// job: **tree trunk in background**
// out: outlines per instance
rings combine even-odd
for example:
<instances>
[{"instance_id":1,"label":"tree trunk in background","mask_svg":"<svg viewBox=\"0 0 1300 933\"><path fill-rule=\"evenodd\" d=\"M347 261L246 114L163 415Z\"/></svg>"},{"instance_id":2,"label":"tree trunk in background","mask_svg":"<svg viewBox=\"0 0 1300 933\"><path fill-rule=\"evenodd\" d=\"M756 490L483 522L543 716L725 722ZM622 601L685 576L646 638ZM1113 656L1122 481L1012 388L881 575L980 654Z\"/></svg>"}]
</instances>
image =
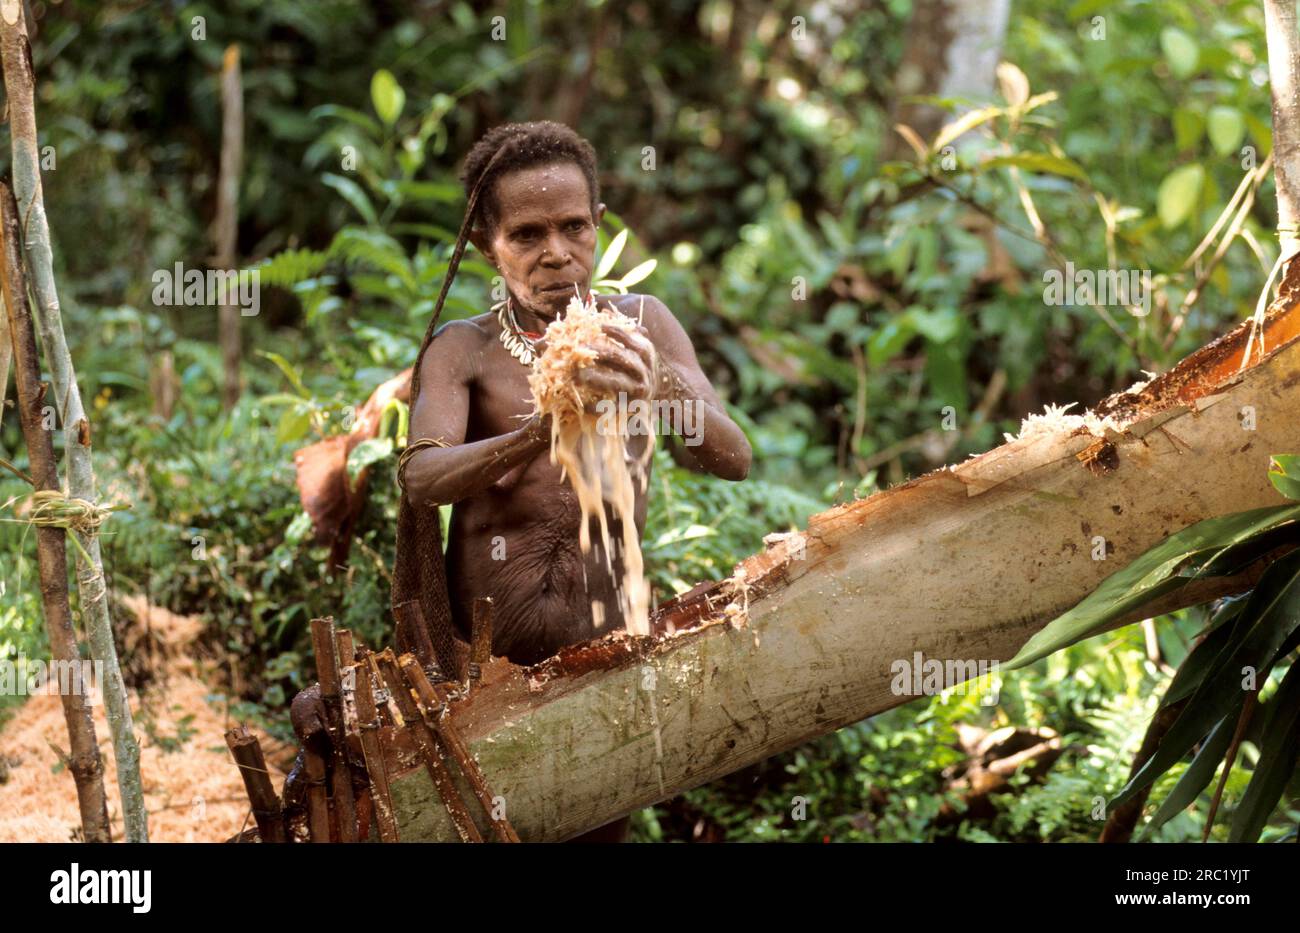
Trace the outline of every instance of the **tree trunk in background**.
<instances>
[{"instance_id":1,"label":"tree trunk in background","mask_svg":"<svg viewBox=\"0 0 1300 933\"><path fill-rule=\"evenodd\" d=\"M1170 533L1207 518L1284 502L1266 476L1271 452L1293 449L1300 408L1300 307L1273 312L1266 320L1268 356L1239 374L1250 322L1193 355L1137 393L1114 396L1096 407L1124 425L1100 438L1068 426L1031 436L810 519L807 529L742 562L732 583L704 585L665 606L654 622L677 633L651 639L608 639L568 648L534 668L516 668L499 659L485 668L482 686L448 711L447 722L461 732L522 840L563 840L914 698L914 679L899 686L899 662L915 671L919 659L942 664L944 686L974 675L971 669L1010 658L1031 635ZM425 772L400 743L386 743L391 791L402 840L455 840L455 834ZM1205 580L1134 612L1124 624L1252 587L1262 567L1236 578ZM1256 430L1246 430L1240 418L1246 405L1257 411ZM748 620L734 628L728 615Z\"/></svg>"},{"instance_id":2,"label":"tree trunk in background","mask_svg":"<svg viewBox=\"0 0 1300 933\"><path fill-rule=\"evenodd\" d=\"M42 425L45 388L40 382L38 355L22 271L16 206L9 188L0 182L0 234L3 238L0 265L7 326L15 356L18 405L21 423L29 454L30 471L38 490L60 490L52 436ZM102 764L84 680L74 681L70 675L67 684L80 683L84 689L59 689L69 735L70 753L68 765L76 786L85 842L111 842ZM38 526L36 531L41 599L52 660L80 671L81 665L69 602L65 531L58 527Z\"/></svg>"},{"instance_id":3,"label":"tree trunk in background","mask_svg":"<svg viewBox=\"0 0 1300 933\"><path fill-rule=\"evenodd\" d=\"M235 270L237 260L237 246L239 183L242 165L243 137L243 110L239 47L231 44L224 52L221 82L223 125L220 170L217 194L218 200L214 226L216 253L214 263L220 270ZM240 326L241 309L228 291L219 311L219 340L224 371L223 404L226 409L233 408L242 392L240 378L241 345Z\"/></svg>"},{"instance_id":4,"label":"tree trunk in background","mask_svg":"<svg viewBox=\"0 0 1300 933\"><path fill-rule=\"evenodd\" d=\"M6 408L8 378L12 359L12 348L7 315L0 298L0 427L2 427ZM0 445L0 456L4 456L4 448Z\"/></svg>"},{"instance_id":5,"label":"tree trunk in background","mask_svg":"<svg viewBox=\"0 0 1300 933\"><path fill-rule=\"evenodd\" d=\"M43 200L34 105L35 89L27 31L21 5L13 0L0 0L0 43L12 146L12 173L28 279L35 301L36 322L54 385L55 403L62 419L69 495L95 503L97 495L91 450L91 433L64 331L54 276L51 240ZM139 755L126 688L121 676L108 608L108 595L98 535L73 532L82 547L78 550L77 577L81 611L94 658L103 662L105 711L112 735L127 841L147 842L147 821L139 770Z\"/></svg>"},{"instance_id":6,"label":"tree trunk in background","mask_svg":"<svg viewBox=\"0 0 1300 933\"><path fill-rule=\"evenodd\" d=\"M991 98L995 84L995 71L1000 58L1010 13L1010 0L914 0L904 51L894 86L894 107L889 125L900 123L910 126L925 140L930 140L951 115L948 111L924 103L910 102L906 98L917 95L970 98L977 101ZM911 151L898 134L891 132L884 148L885 160L905 158Z\"/></svg>"},{"instance_id":7,"label":"tree trunk in background","mask_svg":"<svg viewBox=\"0 0 1300 933\"><path fill-rule=\"evenodd\" d=\"M1264 31L1268 41L1268 77L1273 91L1273 173L1277 186L1277 225L1282 247L1282 257L1290 256L1300 244L1300 233L1296 226L1300 221L1300 100L1300 38L1296 34L1296 0L1264 0Z\"/></svg>"}]
</instances>

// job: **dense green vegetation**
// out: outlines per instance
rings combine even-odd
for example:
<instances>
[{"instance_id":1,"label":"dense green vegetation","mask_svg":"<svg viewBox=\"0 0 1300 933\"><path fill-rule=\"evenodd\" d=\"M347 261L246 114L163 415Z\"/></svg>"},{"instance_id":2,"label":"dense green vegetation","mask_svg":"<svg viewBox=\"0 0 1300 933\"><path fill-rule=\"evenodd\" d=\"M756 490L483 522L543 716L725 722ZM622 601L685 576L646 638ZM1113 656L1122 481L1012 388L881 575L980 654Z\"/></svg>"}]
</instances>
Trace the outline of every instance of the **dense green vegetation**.
<instances>
[{"instance_id":1,"label":"dense green vegetation","mask_svg":"<svg viewBox=\"0 0 1300 933\"><path fill-rule=\"evenodd\" d=\"M44 178L68 329L94 425L103 493L131 503L103 541L112 588L206 619L205 653L237 662L244 676L236 710L287 734L287 699L310 680L308 619L329 614L371 644L384 640L397 501L390 456L379 460L347 572L332 571L296 499L293 450L343 428L348 410L415 357L460 219L459 159L478 135L500 120L565 119L596 144L609 213L601 241L631 230L620 273L653 256L659 265L645 284L677 313L755 453L751 478L736 486L682 472L660 451L646 542L648 565L660 600L702 579L723 577L770 532L801 526L813 512L988 448L1044 404L1088 403L1176 360L1252 310L1275 254L1272 180L1263 181L1239 242L1216 267L1183 324L1180 306L1196 280L1184 263L1271 142L1262 14L1254 0L1014 1L1002 56L1023 73L980 104L992 108L958 147L887 153L910 0L820 5L798 41L787 26L805 5L728 0L613 3L353 3L340 0L230 0L222 4L70 0L45 6L35 50L42 138L58 157ZM1149 661L1138 630L1102 635L1004 678L996 706L965 695L916 701L636 816L642 839L1093 840L1092 801L1119 788L1171 668ZM155 306L152 273L209 257L221 131L217 73L227 43L243 48L247 156L241 191L239 253L265 285L260 315L244 319L246 393L232 412L221 411L216 309ZM1052 728L1067 750L1043 781L1017 778L980 819L941 818L963 726ZM0 524L0 655L38 654L43 648L32 541L21 524ZM1063 258L1078 267L1150 270L1155 285L1149 314L1043 304L1043 273ZM470 253L443 317L483 312L492 270ZM1194 609L1159 624L1164 660L1176 667L1207 616ZM166 355L179 383L178 405L165 419L151 400ZM1200 838L1201 804L1162 826L1160 840ZM0 424L0 456L25 463L15 419ZM0 473L0 503L22 492L19 481ZM1224 808L1241 798L1246 777L1233 773ZM808 820L791 819L793 797L808 797ZM503 41L489 38L494 15L509 24ZM1181 765L1160 779L1157 800L1179 776ZM950 406L958 428L940 429Z\"/></svg>"}]
</instances>

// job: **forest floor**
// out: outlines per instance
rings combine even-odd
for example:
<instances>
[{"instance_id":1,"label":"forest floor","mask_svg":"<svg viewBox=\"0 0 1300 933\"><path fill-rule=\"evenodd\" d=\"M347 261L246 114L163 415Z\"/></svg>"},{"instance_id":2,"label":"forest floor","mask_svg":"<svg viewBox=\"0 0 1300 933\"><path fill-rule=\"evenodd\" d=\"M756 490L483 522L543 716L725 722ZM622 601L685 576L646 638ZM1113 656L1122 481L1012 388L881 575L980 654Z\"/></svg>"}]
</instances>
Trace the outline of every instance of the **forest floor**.
<instances>
[{"instance_id":1,"label":"forest floor","mask_svg":"<svg viewBox=\"0 0 1300 933\"><path fill-rule=\"evenodd\" d=\"M146 683L142 691L131 690L136 735L141 747L141 769L151 841L223 842L253 823L241 778L225 743L224 732L236 724L223 710L220 694L227 693L219 673L195 658L192 646L202 630L202 620L177 615L128 596L123 601L131 614L122 624L121 654L130 660L126 674L129 682ZM80 821L74 782L69 772L60 765L61 751L68 748L67 731L59 696L32 696L0 730L0 756L8 766L7 780L0 772L0 841L56 842L80 838ZM102 703L93 707L97 740L103 761L114 841L123 838L122 814L110 736ZM250 727L261 740L277 793L295 750Z\"/></svg>"}]
</instances>

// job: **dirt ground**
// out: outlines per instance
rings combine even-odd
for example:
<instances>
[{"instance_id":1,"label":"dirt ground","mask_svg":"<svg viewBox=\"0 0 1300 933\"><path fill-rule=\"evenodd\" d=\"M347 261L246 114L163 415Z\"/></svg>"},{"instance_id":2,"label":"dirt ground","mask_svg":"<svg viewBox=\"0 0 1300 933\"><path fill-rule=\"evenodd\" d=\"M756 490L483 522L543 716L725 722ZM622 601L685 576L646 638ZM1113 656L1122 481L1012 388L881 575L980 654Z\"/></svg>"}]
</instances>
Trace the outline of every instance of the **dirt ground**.
<instances>
[{"instance_id":1,"label":"dirt ground","mask_svg":"<svg viewBox=\"0 0 1300 933\"><path fill-rule=\"evenodd\" d=\"M134 616L119 647L124 660L135 666L147 655L152 678L143 695L131 693L136 735L141 747L141 768L151 841L225 842L252 822L242 780L224 742L224 732L238 723L228 719L220 703L208 703L213 680L192 656L191 647L202 626L198 620L176 615L129 597L124 601ZM70 841L79 838L80 824L74 781L67 769L51 770L60 762L57 750L69 747L60 697L43 695L30 698L0 730L0 753L9 765L7 781L0 783L0 842ZM103 761L114 840L122 839L121 805L109 732L102 705L94 707L96 734ZM262 741L274 785L280 791L284 776L280 768L294 751L250 726Z\"/></svg>"}]
</instances>

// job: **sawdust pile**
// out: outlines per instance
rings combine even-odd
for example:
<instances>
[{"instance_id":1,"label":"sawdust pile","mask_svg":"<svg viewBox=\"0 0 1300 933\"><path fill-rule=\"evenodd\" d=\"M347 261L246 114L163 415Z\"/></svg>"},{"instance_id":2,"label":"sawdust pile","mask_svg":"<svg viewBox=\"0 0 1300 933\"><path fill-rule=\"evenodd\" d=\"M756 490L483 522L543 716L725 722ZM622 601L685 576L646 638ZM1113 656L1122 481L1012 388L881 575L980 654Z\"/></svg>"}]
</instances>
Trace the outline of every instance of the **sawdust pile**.
<instances>
[{"instance_id":1,"label":"sawdust pile","mask_svg":"<svg viewBox=\"0 0 1300 933\"><path fill-rule=\"evenodd\" d=\"M141 770L151 841L224 842L241 831L250 810L241 779L225 744L224 731L236 724L206 700L213 690L189 652L202 627L201 621L147 605L143 599L123 599L133 615L124 628L119 646L124 665L136 665L141 652L149 656L154 676L144 696L131 695L136 732L141 748ZM9 764L8 780L0 786L0 842L62 842L79 838L80 822L74 782L68 770L52 771L60 759L56 749L68 750L67 731L59 696L32 696L0 730L0 754ZM124 835L113 751L102 704L92 707L103 766L115 841ZM276 765L294 750L259 733L277 792L284 778Z\"/></svg>"},{"instance_id":2,"label":"sawdust pile","mask_svg":"<svg viewBox=\"0 0 1300 933\"><path fill-rule=\"evenodd\" d=\"M529 377L536 412L552 417L551 462L559 464L576 492L581 510L580 545L584 554L590 553L592 545L588 522L593 516L598 520L608 572L614 576L611 542L604 504L608 501L622 526L620 549L624 572L616 584L620 606L629 634L649 635L650 586L645 576L636 523L634 482L645 488L648 464L654 452L655 432L640 413L619 410L615 420L586 410L587 405L600 400L575 383L578 372L598 357L590 344L602 338L604 323L631 330L636 326L631 319L615 311L586 307L575 295L562 318L552 321L545 333L546 348ZM627 437L632 430L650 439L641 460L631 460L627 453ZM603 625L603 605L593 600L592 609L596 627Z\"/></svg>"}]
</instances>

